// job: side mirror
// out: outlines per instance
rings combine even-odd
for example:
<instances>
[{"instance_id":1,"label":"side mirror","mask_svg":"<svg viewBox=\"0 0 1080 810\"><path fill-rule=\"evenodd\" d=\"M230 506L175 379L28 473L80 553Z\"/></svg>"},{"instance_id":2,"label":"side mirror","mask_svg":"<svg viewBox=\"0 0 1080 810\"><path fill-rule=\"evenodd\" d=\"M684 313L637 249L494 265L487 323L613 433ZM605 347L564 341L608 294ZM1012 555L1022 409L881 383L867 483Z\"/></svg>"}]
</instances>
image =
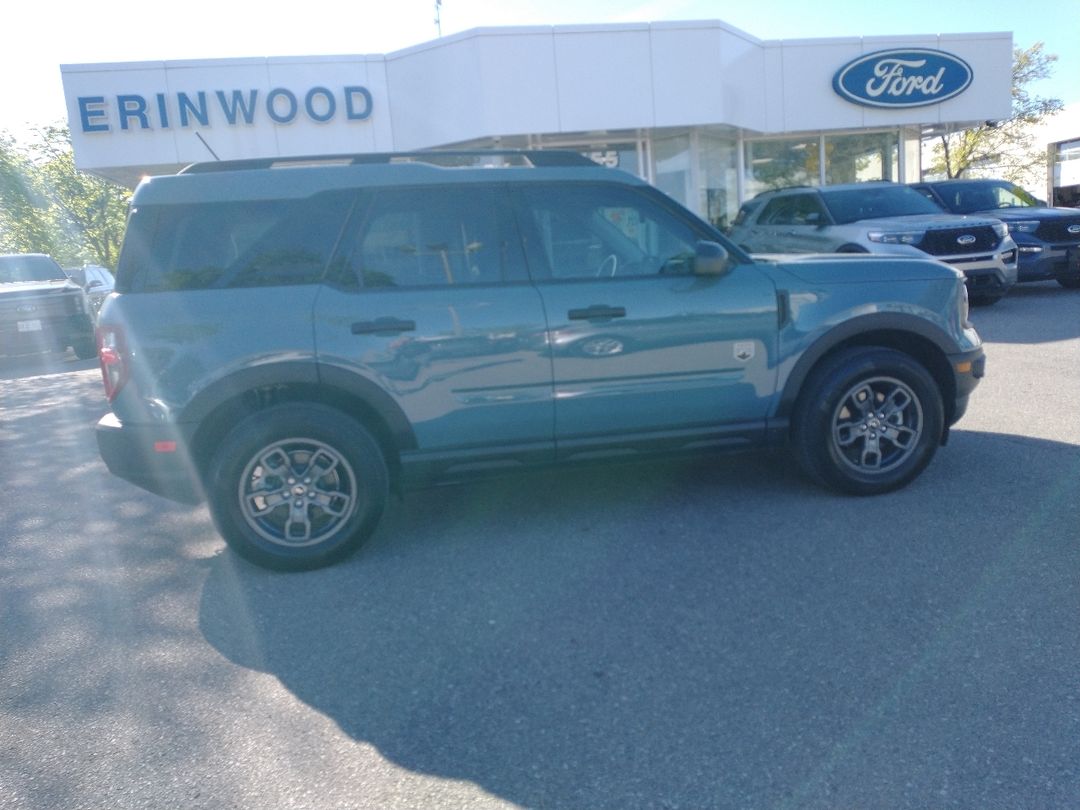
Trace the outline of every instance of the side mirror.
<instances>
[{"instance_id":1,"label":"side mirror","mask_svg":"<svg viewBox=\"0 0 1080 810\"><path fill-rule=\"evenodd\" d=\"M695 250L694 271L695 275L716 277L726 275L731 269L730 256L724 247L715 242L701 240L696 243Z\"/></svg>"}]
</instances>

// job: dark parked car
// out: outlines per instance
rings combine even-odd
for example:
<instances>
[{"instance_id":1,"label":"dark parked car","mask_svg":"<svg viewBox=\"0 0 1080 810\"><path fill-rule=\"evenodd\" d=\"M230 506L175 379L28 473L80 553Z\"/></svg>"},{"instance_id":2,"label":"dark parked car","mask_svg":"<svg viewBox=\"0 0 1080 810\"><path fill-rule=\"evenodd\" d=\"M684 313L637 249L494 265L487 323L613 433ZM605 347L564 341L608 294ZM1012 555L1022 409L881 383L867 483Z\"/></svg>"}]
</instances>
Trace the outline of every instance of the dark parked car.
<instances>
[{"instance_id":1,"label":"dark parked car","mask_svg":"<svg viewBox=\"0 0 1080 810\"><path fill-rule=\"evenodd\" d=\"M754 261L708 225L642 180L567 152L345 156L327 160L223 162L145 181L136 189L113 294L98 318L103 375L112 410L97 426L100 451L113 473L170 498L208 498L214 522L234 550L262 565L298 569L324 565L352 551L374 530L393 486L524 467L671 452L708 452L787 443L810 478L842 491L869 496L902 487L921 473L964 410L985 366L980 339L969 321L963 275L939 261L898 256L810 257Z\"/></svg>"},{"instance_id":2,"label":"dark parked car","mask_svg":"<svg viewBox=\"0 0 1080 810\"><path fill-rule=\"evenodd\" d=\"M914 184L914 188L948 212L959 214L991 215L1006 223L1019 251L1018 281L1022 282L1055 279L1063 286L1071 289L1080 288L1080 211L1070 208L1047 207L1023 189L1008 181L988 179L955 179Z\"/></svg>"},{"instance_id":3,"label":"dark parked car","mask_svg":"<svg viewBox=\"0 0 1080 810\"><path fill-rule=\"evenodd\" d=\"M86 297L82 289L68 278L60 266L49 256L42 254L0 254L0 353L10 355L62 350L70 346L81 360L96 355L94 329Z\"/></svg>"}]
</instances>

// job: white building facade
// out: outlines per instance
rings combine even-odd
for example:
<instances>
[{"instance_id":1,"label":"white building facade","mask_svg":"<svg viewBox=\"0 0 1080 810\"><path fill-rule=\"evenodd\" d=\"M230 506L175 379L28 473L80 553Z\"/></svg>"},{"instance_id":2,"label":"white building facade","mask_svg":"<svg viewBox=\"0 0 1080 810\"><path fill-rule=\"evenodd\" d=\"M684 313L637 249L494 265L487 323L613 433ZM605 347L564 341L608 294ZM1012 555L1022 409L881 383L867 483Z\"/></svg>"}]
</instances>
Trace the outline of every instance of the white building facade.
<instances>
[{"instance_id":1,"label":"white building facade","mask_svg":"<svg viewBox=\"0 0 1080 810\"><path fill-rule=\"evenodd\" d=\"M577 150L641 176L713 222L724 226L743 200L766 188L883 179L910 181L920 179L920 140L928 133L1009 117L1013 36L1000 33L767 41L717 21L476 29L385 55L267 58L76 65L61 66L77 167L131 186L143 175L174 172L188 163L215 160L483 147Z\"/></svg>"}]
</instances>

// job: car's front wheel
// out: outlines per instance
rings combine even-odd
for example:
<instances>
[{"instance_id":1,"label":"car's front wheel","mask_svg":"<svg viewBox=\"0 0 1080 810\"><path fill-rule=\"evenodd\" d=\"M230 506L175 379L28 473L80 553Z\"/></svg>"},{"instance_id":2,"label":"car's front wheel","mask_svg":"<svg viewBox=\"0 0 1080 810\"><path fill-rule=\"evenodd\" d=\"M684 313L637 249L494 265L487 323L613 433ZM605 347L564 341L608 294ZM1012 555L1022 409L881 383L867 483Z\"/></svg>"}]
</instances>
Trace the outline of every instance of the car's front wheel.
<instances>
[{"instance_id":1,"label":"car's front wheel","mask_svg":"<svg viewBox=\"0 0 1080 810\"><path fill-rule=\"evenodd\" d=\"M915 478L930 463L944 431L944 411L939 387L927 370L910 356L894 350L875 347L858 347L841 352L830 358L812 375L800 396L792 424L794 453L803 469L814 479L839 491L871 496L901 488Z\"/></svg>"},{"instance_id":2,"label":"car's front wheel","mask_svg":"<svg viewBox=\"0 0 1080 810\"><path fill-rule=\"evenodd\" d=\"M274 406L248 416L227 435L210 463L206 480L211 513L219 530L233 551L263 567L297 570L316 568L335 562L356 550L374 529L384 509L388 492L388 469L379 444L365 428L336 409L308 402Z\"/></svg>"}]
</instances>

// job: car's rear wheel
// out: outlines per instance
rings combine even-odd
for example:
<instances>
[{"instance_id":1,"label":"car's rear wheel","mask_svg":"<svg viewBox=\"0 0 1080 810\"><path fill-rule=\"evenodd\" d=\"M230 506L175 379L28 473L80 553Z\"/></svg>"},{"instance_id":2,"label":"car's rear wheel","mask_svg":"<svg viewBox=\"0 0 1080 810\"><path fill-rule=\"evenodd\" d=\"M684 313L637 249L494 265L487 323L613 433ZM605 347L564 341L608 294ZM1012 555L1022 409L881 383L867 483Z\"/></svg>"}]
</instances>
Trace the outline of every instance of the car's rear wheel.
<instances>
[{"instance_id":1,"label":"car's rear wheel","mask_svg":"<svg viewBox=\"0 0 1080 810\"><path fill-rule=\"evenodd\" d=\"M1058 276L1057 279L1058 283L1063 287L1069 289L1076 289L1080 288L1080 276Z\"/></svg>"},{"instance_id":2,"label":"car's rear wheel","mask_svg":"<svg viewBox=\"0 0 1080 810\"><path fill-rule=\"evenodd\" d=\"M312 403L281 404L255 413L243 420L229 433L213 457L207 474L207 490L213 519L231 549L254 563L270 568L299 570L315 568L335 562L355 551L372 532L386 506L389 472L379 444L365 428L335 409Z\"/></svg>"},{"instance_id":3,"label":"car's rear wheel","mask_svg":"<svg viewBox=\"0 0 1080 810\"><path fill-rule=\"evenodd\" d=\"M814 479L834 489L854 494L871 495L899 489L915 478L929 464L941 439L944 426L944 411L939 387L925 368L911 357L895 350L873 347L847 349L828 359L811 377L799 399L792 423L794 452L802 468Z\"/></svg>"},{"instance_id":4,"label":"car's rear wheel","mask_svg":"<svg viewBox=\"0 0 1080 810\"><path fill-rule=\"evenodd\" d=\"M90 359L97 356L97 346L95 338L91 337L79 339L72 344L72 348L74 353L78 359L83 360Z\"/></svg>"}]
</instances>

